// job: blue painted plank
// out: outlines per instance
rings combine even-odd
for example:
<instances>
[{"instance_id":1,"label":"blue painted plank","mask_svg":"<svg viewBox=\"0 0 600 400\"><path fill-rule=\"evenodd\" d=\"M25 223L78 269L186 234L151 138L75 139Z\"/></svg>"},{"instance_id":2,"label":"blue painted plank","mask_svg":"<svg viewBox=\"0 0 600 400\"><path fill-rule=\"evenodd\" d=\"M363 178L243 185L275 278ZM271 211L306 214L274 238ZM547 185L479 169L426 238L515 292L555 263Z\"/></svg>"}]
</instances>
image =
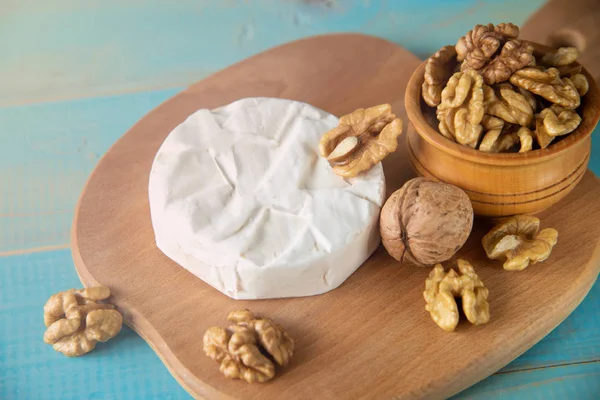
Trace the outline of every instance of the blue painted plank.
<instances>
[{"instance_id":1,"label":"blue painted plank","mask_svg":"<svg viewBox=\"0 0 600 400\"><path fill-rule=\"evenodd\" d=\"M176 2L165 0L129 1L113 0L91 1L69 0L46 0L42 1L11 1L2 3L0 13L0 106L85 97L185 86L237 61L276 45L311 35L333 32L361 32L382 37L402 45L419 56L431 54L444 45L454 42L477 23L511 21L520 25L544 0L455 0L451 2L439 0L405 0L383 1L359 0L252 0L180 0Z\"/></svg>"},{"instance_id":2,"label":"blue painted plank","mask_svg":"<svg viewBox=\"0 0 600 400\"><path fill-rule=\"evenodd\" d=\"M600 362L592 362L583 364L571 365L533 370L516 373L508 373L492 375L483 381L452 398L454 400L482 399L507 400L523 399L528 400L565 400L569 399L586 400L597 400L600 396Z\"/></svg>"},{"instance_id":3,"label":"blue painted plank","mask_svg":"<svg viewBox=\"0 0 600 400\"><path fill-rule=\"evenodd\" d=\"M127 327L116 338L105 344L100 343L95 351L81 358L69 359L56 352L42 341L44 329L42 306L51 294L73 287L80 287L68 250L61 250L0 258L0 362L0 399L189 399L188 395L183 391L148 345ZM462 394L459 398L496 399L530 399L555 392L557 399L568 398L591 399L590 394L597 390L600 376L597 363L519 372L506 372L490 377ZM504 371L583 361L600 360L600 336L598 330L600 319L597 310L600 293L600 283L597 283L581 305L564 323L522 357L525 361L518 360ZM562 396L570 393L579 397Z\"/></svg>"},{"instance_id":4,"label":"blue painted plank","mask_svg":"<svg viewBox=\"0 0 600 400\"><path fill-rule=\"evenodd\" d=\"M86 180L99 159L126 130L151 109L176 93L178 88L123 96L106 97L75 101L48 103L30 106L0 108L0 253L42 247L68 244L70 228L75 205Z\"/></svg>"},{"instance_id":5,"label":"blue painted plank","mask_svg":"<svg viewBox=\"0 0 600 400\"><path fill-rule=\"evenodd\" d=\"M133 399L189 399L188 395L178 384L148 345L130 329L125 327L115 339L106 343L100 343L92 353L80 358L68 358L53 350L51 346L43 343L43 305L51 294L73 287L82 287L74 271L69 250L5 257L0 257L0 344L0 400L66 400L97 399L110 400Z\"/></svg>"},{"instance_id":6,"label":"blue painted plank","mask_svg":"<svg viewBox=\"0 0 600 400\"><path fill-rule=\"evenodd\" d=\"M528 351L501 370L501 372L506 372L522 370L580 362L600 361L600 314L599 310L600 302L600 281L597 281L579 307L553 331Z\"/></svg>"}]
</instances>

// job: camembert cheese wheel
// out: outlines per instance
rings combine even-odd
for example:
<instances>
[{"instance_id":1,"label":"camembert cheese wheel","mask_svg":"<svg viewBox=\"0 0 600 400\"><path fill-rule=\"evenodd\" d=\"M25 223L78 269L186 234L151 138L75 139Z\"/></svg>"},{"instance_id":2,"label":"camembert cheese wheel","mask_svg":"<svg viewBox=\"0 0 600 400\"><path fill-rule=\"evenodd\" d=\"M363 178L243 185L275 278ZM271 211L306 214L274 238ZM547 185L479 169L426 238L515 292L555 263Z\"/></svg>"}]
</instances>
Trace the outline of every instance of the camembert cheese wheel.
<instances>
[{"instance_id":1,"label":"camembert cheese wheel","mask_svg":"<svg viewBox=\"0 0 600 400\"><path fill-rule=\"evenodd\" d=\"M372 253L379 244L378 216L385 197L385 181L381 163L355 178L344 179L334 174L328 161L318 155L319 138L327 131L337 125L338 120L335 116L302 102L270 98L247 98L213 110L202 109L191 115L170 133L155 156L149 180L149 199L152 223L158 248L172 260L224 294L235 299L260 299L317 295L334 289L347 279Z\"/></svg>"}]
</instances>

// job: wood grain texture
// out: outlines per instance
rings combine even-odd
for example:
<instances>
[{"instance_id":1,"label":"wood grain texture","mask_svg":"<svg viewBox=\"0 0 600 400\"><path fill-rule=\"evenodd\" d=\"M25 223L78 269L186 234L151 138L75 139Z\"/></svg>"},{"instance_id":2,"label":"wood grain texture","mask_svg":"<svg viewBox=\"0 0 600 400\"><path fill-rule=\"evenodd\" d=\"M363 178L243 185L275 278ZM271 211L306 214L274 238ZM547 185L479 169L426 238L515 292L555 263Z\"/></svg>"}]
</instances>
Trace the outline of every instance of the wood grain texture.
<instances>
[{"instance_id":1,"label":"wood grain texture","mask_svg":"<svg viewBox=\"0 0 600 400\"><path fill-rule=\"evenodd\" d=\"M598 229L600 184L589 171L572 195L541 216L545 226L557 227L561 236L551 259L520 274L505 273L497 264L485 260L479 241L487 227L480 221L460 256L474 261L484 282L491 290L492 322L477 329L462 323L455 334L447 334L435 326L423 309L422 288L428 270L403 267L394 262L381 248L339 288L322 296L264 301L234 301L222 295L167 259L154 246L147 204L147 176L156 150L171 129L198 108L217 106L245 96L277 96L306 101L338 115L358 107L388 101L400 112L407 70L413 69L419 61L402 49L382 40L355 35L341 35L305 40L277 48L232 67L184 91L145 117L106 154L90 179L79 204L73 229L73 255L78 272L85 285L101 283L114 288L114 298L128 322L149 342L185 388L202 397L281 398L441 397L451 395L487 376L529 348L563 320L581 301L598 275ZM243 306L280 321L299 342L293 363L268 385L251 385L223 379L213 362L202 355L200 336L209 325L222 324L228 310ZM411 176L404 145L384 164L390 192ZM363 48L371 63L351 64L350 48ZM333 58L345 67L331 67Z\"/></svg>"},{"instance_id":2,"label":"wood grain texture","mask_svg":"<svg viewBox=\"0 0 600 400\"><path fill-rule=\"evenodd\" d=\"M518 214L534 214L549 208L568 195L582 179L590 159L591 135L600 117L600 89L586 68L582 70L589 82L589 89L577 110L582 119L578 127L570 134L546 148L530 151L524 154L516 153L486 153L449 140L439 133L435 109L426 105L422 98L421 93L426 63L424 62L413 73L406 92L405 105L409 119L416 129L408 134L408 151L412 164L422 176L447 182L462 188L470 198L477 216L503 217ZM551 49L543 45L532 43L536 52L543 54Z\"/></svg>"},{"instance_id":3,"label":"wood grain texture","mask_svg":"<svg viewBox=\"0 0 600 400\"><path fill-rule=\"evenodd\" d=\"M335 32L360 32L378 36L396 42L421 57L428 56L442 46L455 41L475 24L484 21L497 23L508 20L519 24L542 4L544 0L482 0L426 0L417 2L409 0L335 0L331 1L275 0L130 0L100 0L91 1L69 0L9 0L0 2L0 106L17 105L78 98L102 96L187 86L227 66L273 46L311 35Z\"/></svg>"}]
</instances>

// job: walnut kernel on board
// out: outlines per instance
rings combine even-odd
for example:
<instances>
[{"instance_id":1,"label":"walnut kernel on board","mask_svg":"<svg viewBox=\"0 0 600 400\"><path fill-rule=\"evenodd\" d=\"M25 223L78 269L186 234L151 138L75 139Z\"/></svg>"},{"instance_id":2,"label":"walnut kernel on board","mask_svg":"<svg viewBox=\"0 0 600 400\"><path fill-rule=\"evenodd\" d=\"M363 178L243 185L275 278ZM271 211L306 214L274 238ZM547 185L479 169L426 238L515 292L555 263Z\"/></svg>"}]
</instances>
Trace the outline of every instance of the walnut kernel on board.
<instances>
[{"instance_id":1,"label":"walnut kernel on board","mask_svg":"<svg viewBox=\"0 0 600 400\"><path fill-rule=\"evenodd\" d=\"M203 337L204 351L206 355L220 364L220 372L230 379L240 379L250 383L270 381L275 375L275 364L283 367L289 363L294 351L294 340L285 332L283 328L268 318L256 317L247 309L231 311L227 319L231 323L227 328L217 327L209 327Z\"/></svg>"},{"instance_id":2,"label":"walnut kernel on board","mask_svg":"<svg viewBox=\"0 0 600 400\"><path fill-rule=\"evenodd\" d=\"M98 342L104 342L116 336L121 330L123 319L120 313L110 304L100 302L110 297L110 289L102 286L77 290L73 289L52 295L44 306L44 321L47 328L44 334L44 342L53 345L54 349L69 357L81 356L93 350Z\"/></svg>"},{"instance_id":3,"label":"walnut kernel on board","mask_svg":"<svg viewBox=\"0 0 600 400\"><path fill-rule=\"evenodd\" d=\"M505 219L489 231L482 239L482 244L488 258L491 259L505 259L503 266L504 270L515 271L520 271L535 263L544 261L550 256L552 249L557 242L558 232L552 228L546 228L538 233L540 222L539 218L528 215L517 215Z\"/></svg>"},{"instance_id":4,"label":"walnut kernel on board","mask_svg":"<svg viewBox=\"0 0 600 400\"><path fill-rule=\"evenodd\" d=\"M475 272L471 264L460 258L457 262L460 274L451 269L446 273L441 264L437 264L433 269L426 280L423 295L426 302L426 309L430 314L434 322L445 331L454 331L459 321L459 312L455 297L460 297L462 301L463 312L471 324L478 325L489 322L490 316L489 306L487 299L489 292Z\"/></svg>"},{"instance_id":5,"label":"walnut kernel on board","mask_svg":"<svg viewBox=\"0 0 600 400\"><path fill-rule=\"evenodd\" d=\"M332 166L334 173L345 178L355 177L362 172L367 171L397 149L397 140L403 129L403 122L392 113L391 105L383 104L365 109L361 108L356 110L349 114L340 117L338 126L325 133L320 139L319 148L321 156L326 158Z\"/></svg>"},{"instance_id":6,"label":"walnut kernel on board","mask_svg":"<svg viewBox=\"0 0 600 400\"><path fill-rule=\"evenodd\" d=\"M380 231L383 244L389 254L398 261L419 266L430 266L450 259L463 245L471 232L473 224L473 210L470 200L464 191L447 183L432 181L425 178L414 178L405 183L402 187L391 195L383 206L380 217Z\"/></svg>"}]
</instances>

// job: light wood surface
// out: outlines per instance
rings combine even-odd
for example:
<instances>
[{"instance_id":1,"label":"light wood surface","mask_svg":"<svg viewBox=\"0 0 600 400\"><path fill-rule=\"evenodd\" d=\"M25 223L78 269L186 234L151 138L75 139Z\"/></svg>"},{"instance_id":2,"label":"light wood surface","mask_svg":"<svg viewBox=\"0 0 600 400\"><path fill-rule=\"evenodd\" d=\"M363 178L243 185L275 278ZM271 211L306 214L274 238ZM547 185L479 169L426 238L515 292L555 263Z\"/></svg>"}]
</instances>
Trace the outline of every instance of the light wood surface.
<instances>
[{"instance_id":1,"label":"light wood surface","mask_svg":"<svg viewBox=\"0 0 600 400\"><path fill-rule=\"evenodd\" d=\"M421 87L424 79L425 63L421 63L412 75L406 93L405 104L409 119L416 128L408 134L408 151L411 161L420 175L454 184L466 191L472 202L475 214L481 216L500 217L518 214L537 213L550 207L568 195L582 179L587 168L590 157L592 133L600 117L600 90L588 70L583 70L590 84L589 92L582 98L581 105L577 110L582 119L578 127L571 133L545 148L522 153L487 153L450 141L439 133L435 109L426 105L421 97ZM537 53L542 54L551 48L532 42Z\"/></svg>"},{"instance_id":2,"label":"light wood surface","mask_svg":"<svg viewBox=\"0 0 600 400\"><path fill-rule=\"evenodd\" d=\"M585 66L596 80L600 81L600 0L550 0L526 20L521 29L521 38L555 47L566 46L573 46L578 48L581 53L579 59L580 63Z\"/></svg>"},{"instance_id":3,"label":"light wood surface","mask_svg":"<svg viewBox=\"0 0 600 400\"><path fill-rule=\"evenodd\" d=\"M589 171L572 194L542 215L543 227L553 227L559 230L559 241L550 260L517 274L503 271L499 263L485 261L479 241L487 226L479 220L468 244L458 254L473 262L490 292L492 319L486 326L474 327L462 322L454 334L445 333L435 325L425 311L422 290L428 270L400 266L381 248L339 288L325 295L304 298L257 301L236 301L224 296L166 258L154 245L147 199L147 179L154 154L170 130L197 108L221 105L246 96L274 96L306 101L338 115L363 106L389 101L403 119L407 118L401 108L406 80L419 61L408 52L388 42L358 35L339 35L312 38L276 48L227 69L189 88L147 115L108 151L92 174L78 205L72 232L72 252L77 271L86 286L102 283L114 289L114 300L128 323L152 345L178 381L197 397L220 398L444 398L493 373L526 350L557 325L580 303L598 275L600 204L600 184ZM271 383L256 386L222 378L215 363L202 354L201 336L208 325L223 324L228 311L243 306L278 320L297 340L297 351L292 361ZM398 150L384 165L390 192L412 177L404 140ZM357 63L351 49L359 48L369 63Z\"/></svg>"}]
</instances>

